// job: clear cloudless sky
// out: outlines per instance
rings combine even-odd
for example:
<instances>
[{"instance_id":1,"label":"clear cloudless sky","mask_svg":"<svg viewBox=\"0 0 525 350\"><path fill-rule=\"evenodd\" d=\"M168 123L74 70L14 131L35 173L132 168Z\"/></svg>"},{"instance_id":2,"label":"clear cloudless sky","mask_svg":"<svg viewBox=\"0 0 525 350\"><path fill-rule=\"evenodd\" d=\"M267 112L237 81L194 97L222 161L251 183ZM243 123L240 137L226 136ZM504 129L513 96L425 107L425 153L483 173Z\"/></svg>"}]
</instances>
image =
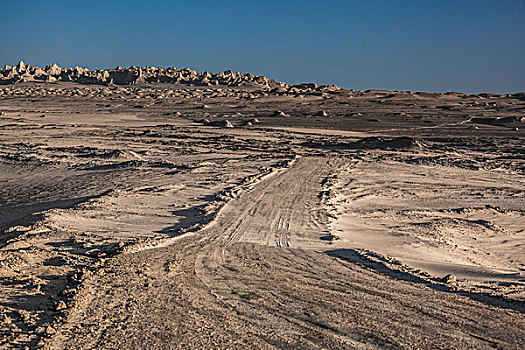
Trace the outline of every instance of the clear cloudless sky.
<instances>
[{"instance_id":1,"label":"clear cloudless sky","mask_svg":"<svg viewBox=\"0 0 525 350\"><path fill-rule=\"evenodd\" d=\"M55 62L62 66L81 66L91 68L108 68L135 65L190 67L199 71L217 71L229 69L263 75L290 83L313 82L338 85L345 88L426 91L496 92L503 93L525 91L525 0L383 0L354 1L264 0L259 1L153 0L92 0L88 1L72 0L0 0L1 21L0 64L15 64L21 59L32 65L44 65Z\"/></svg>"}]
</instances>

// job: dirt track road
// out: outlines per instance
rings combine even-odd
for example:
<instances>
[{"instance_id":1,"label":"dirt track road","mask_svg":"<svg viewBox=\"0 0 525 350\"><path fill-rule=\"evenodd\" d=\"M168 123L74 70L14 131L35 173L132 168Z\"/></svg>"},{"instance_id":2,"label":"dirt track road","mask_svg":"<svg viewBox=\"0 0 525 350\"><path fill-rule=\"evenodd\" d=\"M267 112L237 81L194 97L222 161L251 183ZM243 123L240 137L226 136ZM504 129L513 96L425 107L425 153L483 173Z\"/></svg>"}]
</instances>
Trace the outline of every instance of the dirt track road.
<instances>
[{"instance_id":1,"label":"dirt track road","mask_svg":"<svg viewBox=\"0 0 525 350\"><path fill-rule=\"evenodd\" d=\"M169 246L121 255L109 261L107 266L85 279L65 322L58 329L50 331L44 345L50 349L124 348L128 349L209 348L302 348L306 349L321 348L335 349L350 348L519 348L524 337L525 321L519 311L498 308L463 296L413 281L407 281L379 271L363 263L358 256L344 260L327 253L331 247L327 235L327 218L319 197L323 181L343 160L319 157L299 158L287 169L275 172L227 203L218 214L215 220L203 229L180 239Z\"/></svg>"}]
</instances>

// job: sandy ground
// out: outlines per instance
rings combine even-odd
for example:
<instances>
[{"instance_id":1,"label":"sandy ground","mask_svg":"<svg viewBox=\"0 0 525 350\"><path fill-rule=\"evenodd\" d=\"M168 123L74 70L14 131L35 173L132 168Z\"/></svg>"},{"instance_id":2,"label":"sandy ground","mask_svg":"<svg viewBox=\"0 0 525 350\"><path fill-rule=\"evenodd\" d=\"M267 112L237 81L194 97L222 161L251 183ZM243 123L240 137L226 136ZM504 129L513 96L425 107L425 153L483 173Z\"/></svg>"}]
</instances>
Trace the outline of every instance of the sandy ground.
<instances>
[{"instance_id":1,"label":"sandy ground","mask_svg":"<svg viewBox=\"0 0 525 350\"><path fill-rule=\"evenodd\" d=\"M0 348L90 349L173 348L522 348L525 335L525 173L523 121L525 102L521 96L338 91L315 93L258 90L253 87L200 87L162 84L109 87L62 83L22 83L0 88Z\"/></svg>"}]
</instances>

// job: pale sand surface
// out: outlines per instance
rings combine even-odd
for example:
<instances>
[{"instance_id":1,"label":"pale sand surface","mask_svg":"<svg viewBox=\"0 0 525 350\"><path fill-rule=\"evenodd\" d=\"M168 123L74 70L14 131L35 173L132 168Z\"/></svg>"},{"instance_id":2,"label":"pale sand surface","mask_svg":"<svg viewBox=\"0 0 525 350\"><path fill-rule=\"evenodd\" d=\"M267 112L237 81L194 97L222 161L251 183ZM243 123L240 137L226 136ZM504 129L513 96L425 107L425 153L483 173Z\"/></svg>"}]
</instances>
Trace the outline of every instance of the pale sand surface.
<instances>
[{"instance_id":1,"label":"pale sand surface","mask_svg":"<svg viewBox=\"0 0 525 350\"><path fill-rule=\"evenodd\" d=\"M338 183L334 186L335 196L333 200L337 217L331 225L346 246L348 241L353 247L370 249L383 254L397 258L401 261L435 275L453 274L460 278L479 280L506 280L521 284L525 276L525 248L524 183L521 177L503 172L451 168L440 166L415 165L407 168L405 163L389 161L355 163L345 169L338 177Z\"/></svg>"},{"instance_id":2,"label":"pale sand surface","mask_svg":"<svg viewBox=\"0 0 525 350\"><path fill-rule=\"evenodd\" d=\"M49 83L29 82L0 86L0 333L0 348L88 349L93 348L262 348L522 348L525 332L525 177L523 118L525 106L524 96L367 92L314 88L243 86L200 86L154 83L115 87L83 85L72 82ZM235 128L216 127L227 119Z\"/></svg>"}]
</instances>

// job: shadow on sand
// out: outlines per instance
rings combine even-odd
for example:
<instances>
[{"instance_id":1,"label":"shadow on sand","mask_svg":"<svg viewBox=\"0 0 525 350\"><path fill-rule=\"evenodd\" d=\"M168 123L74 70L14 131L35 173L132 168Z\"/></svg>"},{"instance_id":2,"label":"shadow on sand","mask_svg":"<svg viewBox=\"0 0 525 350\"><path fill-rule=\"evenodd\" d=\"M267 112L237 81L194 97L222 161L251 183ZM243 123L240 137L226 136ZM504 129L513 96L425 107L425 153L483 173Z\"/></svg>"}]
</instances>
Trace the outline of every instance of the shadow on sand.
<instances>
[{"instance_id":1,"label":"shadow on sand","mask_svg":"<svg viewBox=\"0 0 525 350\"><path fill-rule=\"evenodd\" d=\"M525 303L520 301L506 300L502 297L496 296L481 292L470 292L459 290L440 282L436 279L425 278L406 272L391 269L384 263L372 260L352 249L337 249L325 252L330 256L353 263L358 264L365 267L396 279L424 285L435 290L443 292L448 292L464 296L483 303L502 308L511 309L519 312L525 314Z\"/></svg>"}]
</instances>

